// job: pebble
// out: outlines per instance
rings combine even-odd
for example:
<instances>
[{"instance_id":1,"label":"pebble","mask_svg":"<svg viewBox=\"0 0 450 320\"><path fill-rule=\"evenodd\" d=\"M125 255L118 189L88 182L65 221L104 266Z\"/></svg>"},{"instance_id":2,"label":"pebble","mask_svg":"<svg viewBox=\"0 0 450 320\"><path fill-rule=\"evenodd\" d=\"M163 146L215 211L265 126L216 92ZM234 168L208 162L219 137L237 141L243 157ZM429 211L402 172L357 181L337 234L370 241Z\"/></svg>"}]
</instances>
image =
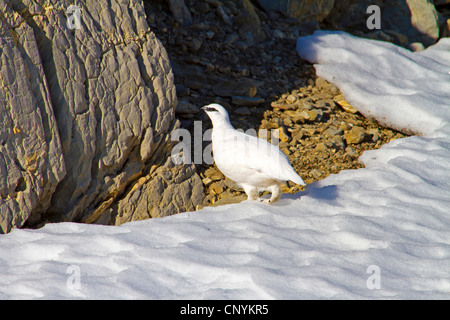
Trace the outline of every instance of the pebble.
<instances>
[{"instance_id":1,"label":"pebble","mask_svg":"<svg viewBox=\"0 0 450 320\"><path fill-rule=\"evenodd\" d=\"M346 152L344 156L344 158L349 158L349 160L353 160L358 158L360 154L353 148L351 147L347 147L345 150Z\"/></svg>"},{"instance_id":2,"label":"pebble","mask_svg":"<svg viewBox=\"0 0 450 320\"><path fill-rule=\"evenodd\" d=\"M207 187L208 187L215 181L211 179L212 178L207 177L203 179L202 180L203 184Z\"/></svg>"},{"instance_id":3,"label":"pebble","mask_svg":"<svg viewBox=\"0 0 450 320\"><path fill-rule=\"evenodd\" d=\"M196 114L201 110L196 105L192 104L187 101L181 100L179 100L176 108L175 111L178 114Z\"/></svg>"},{"instance_id":4,"label":"pebble","mask_svg":"<svg viewBox=\"0 0 450 320\"><path fill-rule=\"evenodd\" d=\"M315 148L316 151L324 151L328 149L327 145L323 142L321 142L317 144Z\"/></svg>"},{"instance_id":5,"label":"pebble","mask_svg":"<svg viewBox=\"0 0 450 320\"><path fill-rule=\"evenodd\" d=\"M324 131L324 135L327 136L339 136L344 134L344 133L343 129L339 128L331 127Z\"/></svg>"},{"instance_id":6,"label":"pebble","mask_svg":"<svg viewBox=\"0 0 450 320\"><path fill-rule=\"evenodd\" d=\"M224 23L225 23L230 26L234 25L231 19L228 15L224 10L222 6L219 6L217 9L217 13Z\"/></svg>"},{"instance_id":7,"label":"pebble","mask_svg":"<svg viewBox=\"0 0 450 320\"><path fill-rule=\"evenodd\" d=\"M348 102L346 102L342 95L339 95L334 98L334 101L346 111L354 114L355 113L359 112L356 108L352 107Z\"/></svg>"},{"instance_id":8,"label":"pebble","mask_svg":"<svg viewBox=\"0 0 450 320\"><path fill-rule=\"evenodd\" d=\"M323 174L324 173L320 170L318 169L314 169L310 172L310 176L311 175L316 178L318 178L322 176Z\"/></svg>"},{"instance_id":9,"label":"pebble","mask_svg":"<svg viewBox=\"0 0 450 320\"><path fill-rule=\"evenodd\" d=\"M276 139L281 142L289 142L291 139L285 127L283 126L279 127L279 128L272 130L272 137Z\"/></svg>"},{"instance_id":10,"label":"pebble","mask_svg":"<svg viewBox=\"0 0 450 320\"><path fill-rule=\"evenodd\" d=\"M224 42L225 44L230 45L231 45L238 40L239 40L239 35L237 33L233 33L229 35L228 35Z\"/></svg>"},{"instance_id":11,"label":"pebble","mask_svg":"<svg viewBox=\"0 0 450 320\"><path fill-rule=\"evenodd\" d=\"M215 195L221 194L224 190L225 189L225 185L223 181L219 181L217 182L213 182L209 187L210 193L214 194Z\"/></svg>"},{"instance_id":12,"label":"pebble","mask_svg":"<svg viewBox=\"0 0 450 320\"><path fill-rule=\"evenodd\" d=\"M213 39L213 37L214 37L216 33L214 31L210 30L206 32L206 35L209 40Z\"/></svg>"},{"instance_id":13,"label":"pebble","mask_svg":"<svg viewBox=\"0 0 450 320\"><path fill-rule=\"evenodd\" d=\"M246 115L250 115L252 113L250 109L247 107L241 107L234 110L234 112L235 114L243 116Z\"/></svg>"},{"instance_id":14,"label":"pebble","mask_svg":"<svg viewBox=\"0 0 450 320\"><path fill-rule=\"evenodd\" d=\"M347 144L358 144L362 142L366 139L367 135L367 134L364 130L364 129L358 126L354 126L351 130L344 135L345 141L346 139Z\"/></svg>"},{"instance_id":15,"label":"pebble","mask_svg":"<svg viewBox=\"0 0 450 320\"><path fill-rule=\"evenodd\" d=\"M287 95L286 101L290 104L291 104L298 100L296 96L294 95L289 95L288 97Z\"/></svg>"},{"instance_id":16,"label":"pebble","mask_svg":"<svg viewBox=\"0 0 450 320\"><path fill-rule=\"evenodd\" d=\"M211 179L215 181L220 180L224 178L224 175L215 167L209 167L204 173L205 176L210 178Z\"/></svg>"},{"instance_id":17,"label":"pebble","mask_svg":"<svg viewBox=\"0 0 450 320\"><path fill-rule=\"evenodd\" d=\"M245 106L256 106L261 104L265 102L265 99L257 97L253 97L237 96L232 96L232 103L236 105Z\"/></svg>"}]
</instances>

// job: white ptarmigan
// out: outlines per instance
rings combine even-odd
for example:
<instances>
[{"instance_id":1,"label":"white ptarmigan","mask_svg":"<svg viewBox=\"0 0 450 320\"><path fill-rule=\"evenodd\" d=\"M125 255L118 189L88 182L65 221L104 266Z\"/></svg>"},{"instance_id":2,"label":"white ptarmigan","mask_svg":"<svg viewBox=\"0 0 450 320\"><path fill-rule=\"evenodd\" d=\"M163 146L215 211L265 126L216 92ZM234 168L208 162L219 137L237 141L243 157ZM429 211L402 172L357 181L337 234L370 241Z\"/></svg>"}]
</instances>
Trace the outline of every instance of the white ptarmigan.
<instances>
[{"instance_id":1,"label":"white ptarmigan","mask_svg":"<svg viewBox=\"0 0 450 320\"><path fill-rule=\"evenodd\" d=\"M290 163L288 158L279 148L265 140L244 133L234 129L229 119L228 113L225 108L218 104L210 104L202 108L210 118L213 124L212 137L212 145L214 160L218 168L225 176L234 181L242 187L248 196L248 200L259 200L269 204L279 200L282 192L280 185L289 180L299 185L306 185L300 176L295 172ZM259 191L267 190L271 192L271 199L259 199Z\"/></svg>"}]
</instances>

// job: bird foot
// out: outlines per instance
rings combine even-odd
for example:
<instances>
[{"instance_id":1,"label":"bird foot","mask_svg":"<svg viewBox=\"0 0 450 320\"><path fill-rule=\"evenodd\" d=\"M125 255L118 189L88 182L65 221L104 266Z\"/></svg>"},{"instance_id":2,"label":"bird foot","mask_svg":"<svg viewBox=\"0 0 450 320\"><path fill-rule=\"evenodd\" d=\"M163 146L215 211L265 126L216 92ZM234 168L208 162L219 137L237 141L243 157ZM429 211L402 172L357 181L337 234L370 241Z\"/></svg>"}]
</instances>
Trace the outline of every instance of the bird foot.
<instances>
[{"instance_id":1,"label":"bird foot","mask_svg":"<svg viewBox=\"0 0 450 320\"><path fill-rule=\"evenodd\" d=\"M257 201L267 204L271 204L272 203L271 199L258 198Z\"/></svg>"}]
</instances>

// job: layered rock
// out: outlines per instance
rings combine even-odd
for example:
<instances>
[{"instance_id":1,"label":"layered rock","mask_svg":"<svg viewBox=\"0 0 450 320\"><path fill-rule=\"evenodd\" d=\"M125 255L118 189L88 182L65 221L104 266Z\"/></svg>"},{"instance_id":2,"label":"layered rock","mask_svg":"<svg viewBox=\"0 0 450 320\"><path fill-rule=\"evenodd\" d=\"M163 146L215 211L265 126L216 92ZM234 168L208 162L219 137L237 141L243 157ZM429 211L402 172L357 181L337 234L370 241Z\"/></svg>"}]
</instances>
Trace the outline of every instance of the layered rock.
<instances>
[{"instance_id":1,"label":"layered rock","mask_svg":"<svg viewBox=\"0 0 450 320\"><path fill-rule=\"evenodd\" d=\"M22 16L17 13L4 0L0 0L0 182L0 233L9 231L13 226L22 226L32 213L39 214L46 211L50 205L51 196L57 185L63 178L66 172L64 159L48 87L33 30L24 20Z\"/></svg>"},{"instance_id":2,"label":"layered rock","mask_svg":"<svg viewBox=\"0 0 450 320\"><path fill-rule=\"evenodd\" d=\"M147 24L142 1L78 1L71 9L59 0L51 0L42 5L37 1L0 0L3 9L1 45L2 77L0 99L5 101L7 118L2 118L0 130L1 144L0 176L2 231L7 232L12 226L21 226L28 219L31 225L43 220L60 221L85 221L94 222L109 208L126 195L140 178L148 175L152 164L165 162L169 154L170 133L176 126L174 111L177 102L173 77L167 53ZM195 172L186 178L187 183L195 183ZM161 212L165 211L165 204L154 202ZM194 204L203 200L199 194ZM185 170L182 165L173 170ZM117 215L124 216L119 207ZM180 206L179 212L189 208Z\"/></svg>"}]
</instances>

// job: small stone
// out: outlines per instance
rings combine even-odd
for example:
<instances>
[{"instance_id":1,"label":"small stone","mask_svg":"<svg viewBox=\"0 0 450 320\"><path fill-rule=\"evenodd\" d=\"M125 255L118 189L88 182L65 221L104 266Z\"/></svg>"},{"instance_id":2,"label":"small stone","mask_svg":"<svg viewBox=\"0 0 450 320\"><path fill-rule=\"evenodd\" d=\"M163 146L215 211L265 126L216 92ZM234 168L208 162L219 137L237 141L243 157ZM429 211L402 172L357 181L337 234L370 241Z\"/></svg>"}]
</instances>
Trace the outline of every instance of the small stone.
<instances>
[{"instance_id":1,"label":"small stone","mask_svg":"<svg viewBox=\"0 0 450 320\"><path fill-rule=\"evenodd\" d=\"M332 136L331 139L332 140L334 144L334 148L342 150L344 150L346 145L345 142L344 138L342 136L336 135L337 136Z\"/></svg>"},{"instance_id":2,"label":"small stone","mask_svg":"<svg viewBox=\"0 0 450 320\"><path fill-rule=\"evenodd\" d=\"M215 8L219 7L219 6L223 4L219 1L221 0L205 0L206 3L207 1L207 3Z\"/></svg>"},{"instance_id":3,"label":"small stone","mask_svg":"<svg viewBox=\"0 0 450 320\"><path fill-rule=\"evenodd\" d=\"M327 145L323 142L321 142L317 144L315 148L316 151L324 151L328 149Z\"/></svg>"},{"instance_id":4,"label":"small stone","mask_svg":"<svg viewBox=\"0 0 450 320\"><path fill-rule=\"evenodd\" d=\"M216 181L220 180L224 178L223 174L216 168L214 167L210 167L212 168L208 168L204 173L206 177L208 177L213 180Z\"/></svg>"},{"instance_id":5,"label":"small stone","mask_svg":"<svg viewBox=\"0 0 450 320\"><path fill-rule=\"evenodd\" d=\"M211 9L208 3L204 2L200 2L196 7L196 9L199 13L203 14L207 14Z\"/></svg>"},{"instance_id":6,"label":"small stone","mask_svg":"<svg viewBox=\"0 0 450 320\"><path fill-rule=\"evenodd\" d=\"M279 127L279 125L278 124L273 122L274 121L270 121L266 119L263 119L261 122L261 128L264 129L275 129Z\"/></svg>"},{"instance_id":7,"label":"small stone","mask_svg":"<svg viewBox=\"0 0 450 320\"><path fill-rule=\"evenodd\" d=\"M229 35L228 35L224 42L225 44L230 45L237 41L239 39L239 35L237 33L233 33Z\"/></svg>"},{"instance_id":8,"label":"small stone","mask_svg":"<svg viewBox=\"0 0 450 320\"><path fill-rule=\"evenodd\" d=\"M283 124L286 126L291 127L295 124L294 123L291 118L287 117L286 117L284 118L283 119Z\"/></svg>"},{"instance_id":9,"label":"small stone","mask_svg":"<svg viewBox=\"0 0 450 320\"><path fill-rule=\"evenodd\" d=\"M317 169L313 169L310 173L312 176L316 178L316 179L321 177L323 174L323 172L321 170Z\"/></svg>"},{"instance_id":10,"label":"small stone","mask_svg":"<svg viewBox=\"0 0 450 320\"><path fill-rule=\"evenodd\" d=\"M287 131L284 126L282 126L278 128L273 130L272 133L272 138L274 138L281 142L289 142L291 138L289 136Z\"/></svg>"},{"instance_id":11,"label":"small stone","mask_svg":"<svg viewBox=\"0 0 450 320\"><path fill-rule=\"evenodd\" d=\"M211 30L207 31L206 34L207 38L211 40L215 35L215 32Z\"/></svg>"},{"instance_id":12,"label":"small stone","mask_svg":"<svg viewBox=\"0 0 450 320\"><path fill-rule=\"evenodd\" d=\"M308 114L309 119L306 120L309 120L311 122L320 121L322 117L323 113L322 111L317 109L312 109L314 110L309 110L305 112Z\"/></svg>"},{"instance_id":13,"label":"small stone","mask_svg":"<svg viewBox=\"0 0 450 320\"><path fill-rule=\"evenodd\" d=\"M344 133L343 129L339 128L331 127L324 131L324 135L327 136L340 136L344 134Z\"/></svg>"},{"instance_id":14,"label":"small stone","mask_svg":"<svg viewBox=\"0 0 450 320\"><path fill-rule=\"evenodd\" d=\"M224 183L227 188L233 189L237 189L241 188L237 185L237 183L230 179L226 177L225 178Z\"/></svg>"},{"instance_id":15,"label":"small stone","mask_svg":"<svg viewBox=\"0 0 450 320\"><path fill-rule=\"evenodd\" d=\"M414 52L422 51L426 49L425 48L423 44L419 42L413 42L408 45L408 49L409 49Z\"/></svg>"},{"instance_id":16,"label":"small stone","mask_svg":"<svg viewBox=\"0 0 450 320\"><path fill-rule=\"evenodd\" d=\"M359 153L353 148L351 147L347 147L346 149L345 147L346 155L345 153L344 158L348 158L349 160L353 160L358 158L359 157Z\"/></svg>"},{"instance_id":17,"label":"small stone","mask_svg":"<svg viewBox=\"0 0 450 320\"><path fill-rule=\"evenodd\" d=\"M354 126L351 130L344 135L345 141L346 139L347 144L358 144L364 141L367 136L366 132L360 127L356 126Z\"/></svg>"},{"instance_id":18,"label":"small stone","mask_svg":"<svg viewBox=\"0 0 450 320\"><path fill-rule=\"evenodd\" d=\"M377 142L380 138L380 133L378 128L372 128L367 131L368 134L372 136L371 140L374 142Z\"/></svg>"},{"instance_id":19,"label":"small stone","mask_svg":"<svg viewBox=\"0 0 450 320\"><path fill-rule=\"evenodd\" d=\"M189 10L185 4L184 1L176 0L169 0L169 6L171 11L174 18L185 26L192 24L192 18L191 14Z\"/></svg>"},{"instance_id":20,"label":"small stone","mask_svg":"<svg viewBox=\"0 0 450 320\"><path fill-rule=\"evenodd\" d=\"M283 39L285 38L285 34L281 31L277 29L276 28L273 32L274 37L278 39Z\"/></svg>"},{"instance_id":21,"label":"small stone","mask_svg":"<svg viewBox=\"0 0 450 320\"><path fill-rule=\"evenodd\" d=\"M178 114L197 114L200 110L197 106L192 104L187 101L183 100L179 100L176 108L175 111Z\"/></svg>"},{"instance_id":22,"label":"small stone","mask_svg":"<svg viewBox=\"0 0 450 320\"><path fill-rule=\"evenodd\" d=\"M245 68L241 70L241 74L243 77L247 77L250 76L250 70Z\"/></svg>"},{"instance_id":23,"label":"small stone","mask_svg":"<svg viewBox=\"0 0 450 320\"><path fill-rule=\"evenodd\" d=\"M272 101L271 106L273 108L278 108L282 110L295 110L296 108L297 107L293 104L289 104Z\"/></svg>"},{"instance_id":24,"label":"small stone","mask_svg":"<svg viewBox=\"0 0 450 320\"><path fill-rule=\"evenodd\" d=\"M294 95L290 95L286 98L286 102L288 102L290 104L295 103L293 102L297 101L297 97Z\"/></svg>"},{"instance_id":25,"label":"small stone","mask_svg":"<svg viewBox=\"0 0 450 320\"><path fill-rule=\"evenodd\" d=\"M233 24L232 20L225 12L222 6L219 6L217 9L217 13L224 23L225 23L230 26L234 25Z\"/></svg>"},{"instance_id":26,"label":"small stone","mask_svg":"<svg viewBox=\"0 0 450 320\"><path fill-rule=\"evenodd\" d=\"M341 122L341 125L340 123L339 128L343 130L343 131L347 131L351 129L352 127L349 123L345 122Z\"/></svg>"},{"instance_id":27,"label":"small stone","mask_svg":"<svg viewBox=\"0 0 450 320\"><path fill-rule=\"evenodd\" d=\"M261 104L265 102L264 98L254 97L236 96L232 96L232 103L236 105L245 106L256 106Z\"/></svg>"},{"instance_id":28,"label":"small stone","mask_svg":"<svg viewBox=\"0 0 450 320\"><path fill-rule=\"evenodd\" d=\"M296 141L301 141L304 137L305 136L305 132L302 130L297 130L299 131L294 131L292 135L293 139L298 140Z\"/></svg>"},{"instance_id":29,"label":"small stone","mask_svg":"<svg viewBox=\"0 0 450 320\"><path fill-rule=\"evenodd\" d=\"M299 104L302 109L310 110L314 108L314 106L313 102L307 99L302 99Z\"/></svg>"},{"instance_id":30,"label":"small stone","mask_svg":"<svg viewBox=\"0 0 450 320\"><path fill-rule=\"evenodd\" d=\"M202 42L199 40L197 39L195 39L187 43L188 48L193 52L194 52L198 51L201 47L202 46Z\"/></svg>"},{"instance_id":31,"label":"small stone","mask_svg":"<svg viewBox=\"0 0 450 320\"><path fill-rule=\"evenodd\" d=\"M320 77L319 76L316 80L316 86L320 89L330 93L334 95L338 94L338 92L339 90L333 85L324 79Z\"/></svg>"},{"instance_id":32,"label":"small stone","mask_svg":"<svg viewBox=\"0 0 450 320\"><path fill-rule=\"evenodd\" d=\"M334 101L346 111L352 113L357 113L358 111L356 108L352 107L349 103L345 101L342 95L339 95L334 98Z\"/></svg>"},{"instance_id":33,"label":"small stone","mask_svg":"<svg viewBox=\"0 0 450 320\"><path fill-rule=\"evenodd\" d=\"M207 187L209 186L214 182L211 178L207 177L203 179L202 180L203 184Z\"/></svg>"},{"instance_id":34,"label":"small stone","mask_svg":"<svg viewBox=\"0 0 450 320\"><path fill-rule=\"evenodd\" d=\"M321 100L317 100L315 104L316 108L323 109L334 109L336 106L336 104L333 99L323 99Z\"/></svg>"},{"instance_id":35,"label":"small stone","mask_svg":"<svg viewBox=\"0 0 450 320\"><path fill-rule=\"evenodd\" d=\"M212 87L214 94L224 97L242 96L251 97L255 97L257 92L257 88L260 84L260 82L249 79L240 79L235 81L227 80L221 80L216 82Z\"/></svg>"},{"instance_id":36,"label":"small stone","mask_svg":"<svg viewBox=\"0 0 450 320\"><path fill-rule=\"evenodd\" d=\"M247 107L241 107L234 110L234 112L235 114L240 115L250 115L251 113L250 109Z\"/></svg>"},{"instance_id":37,"label":"small stone","mask_svg":"<svg viewBox=\"0 0 450 320\"><path fill-rule=\"evenodd\" d=\"M215 195L221 194L224 191L225 187L223 180L218 182L213 182L209 187L210 194L211 193Z\"/></svg>"}]
</instances>

